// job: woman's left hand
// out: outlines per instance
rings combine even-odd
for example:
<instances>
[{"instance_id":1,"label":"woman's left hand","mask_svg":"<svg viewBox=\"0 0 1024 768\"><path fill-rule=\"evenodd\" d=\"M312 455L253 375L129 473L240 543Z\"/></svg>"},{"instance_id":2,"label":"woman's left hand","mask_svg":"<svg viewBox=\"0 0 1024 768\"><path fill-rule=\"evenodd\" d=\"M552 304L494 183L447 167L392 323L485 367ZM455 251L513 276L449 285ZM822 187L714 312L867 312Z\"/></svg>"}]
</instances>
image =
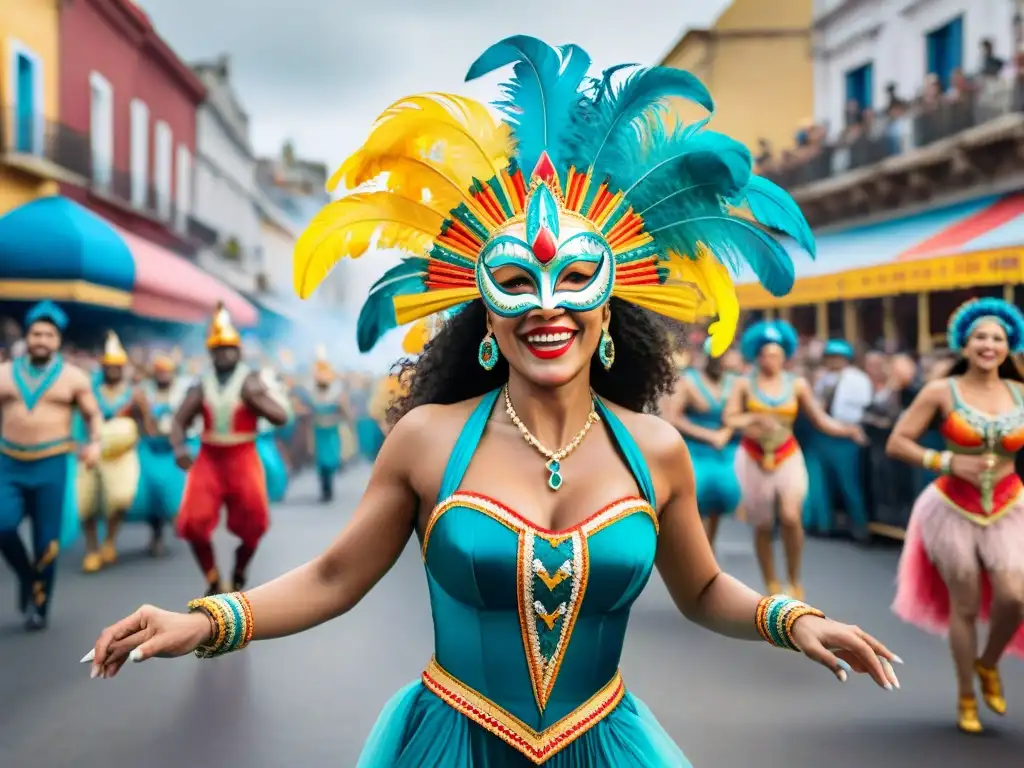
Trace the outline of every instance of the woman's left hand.
<instances>
[{"instance_id":1,"label":"woman's left hand","mask_svg":"<svg viewBox=\"0 0 1024 768\"><path fill-rule=\"evenodd\" d=\"M902 660L876 639L857 627L809 615L798 618L792 629L792 638L797 647L809 658L828 668L841 682L845 682L852 673L868 674L882 688L891 691L900 687L892 664L901 664Z\"/></svg>"}]
</instances>

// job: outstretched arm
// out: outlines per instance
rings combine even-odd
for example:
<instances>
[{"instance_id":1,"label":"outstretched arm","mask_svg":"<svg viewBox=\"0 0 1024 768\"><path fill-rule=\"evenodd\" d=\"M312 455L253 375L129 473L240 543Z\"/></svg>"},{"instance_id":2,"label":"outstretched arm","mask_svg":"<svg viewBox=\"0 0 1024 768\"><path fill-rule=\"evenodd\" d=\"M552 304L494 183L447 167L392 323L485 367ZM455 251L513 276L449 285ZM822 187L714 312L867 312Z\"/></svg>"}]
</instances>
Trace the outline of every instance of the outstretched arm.
<instances>
[{"instance_id":1,"label":"outstretched arm","mask_svg":"<svg viewBox=\"0 0 1024 768\"><path fill-rule=\"evenodd\" d=\"M661 511L656 564L669 592L680 611L692 621L718 634L742 640L762 640L755 621L762 596L719 569L700 521L696 503L693 467L685 444L676 436L675 445L666 437L655 463L660 474L670 482L670 495ZM806 655L829 669L842 682L849 672L866 672L882 687L893 688L896 679L888 660L899 660L879 642L858 628L810 615L796 619L791 628L793 643Z\"/></svg>"},{"instance_id":2,"label":"outstretched arm","mask_svg":"<svg viewBox=\"0 0 1024 768\"><path fill-rule=\"evenodd\" d=\"M415 528L418 499L412 487L409 470L424 447L421 443L421 418L414 411L400 421L382 447L366 491L350 522L326 551L318 557L280 577L246 593L252 609L253 639L266 640L302 632L350 611L390 569L401 554ZM135 649L134 660L140 661L154 656L177 657L211 641L212 622L202 613L183 614L164 611L152 606L144 606L129 617L103 631L91 656L95 675L113 677Z\"/></svg>"}]
</instances>

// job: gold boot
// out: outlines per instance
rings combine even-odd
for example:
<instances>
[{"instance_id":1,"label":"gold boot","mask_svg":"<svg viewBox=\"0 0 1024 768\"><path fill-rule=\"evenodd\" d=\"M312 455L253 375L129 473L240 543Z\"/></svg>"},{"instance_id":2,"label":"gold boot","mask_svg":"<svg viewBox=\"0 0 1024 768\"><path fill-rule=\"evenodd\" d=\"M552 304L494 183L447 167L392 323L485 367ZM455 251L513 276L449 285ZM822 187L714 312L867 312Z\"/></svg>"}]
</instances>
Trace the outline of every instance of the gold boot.
<instances>
[{"instance_id":1,"label":"gold boot","mask_svg":"<svg viewBox=\"0 0 1024 768\"><path fill-rule=\"evenodd\" d=\"M1006 715L1007 705L1003 693L1001 679L997 669L984 667L980 661L975 661L975 669L980 681L983 700L991 711L999 715Z\"/></svg>"},{"instance_id":2,"label":"gold boot","mask_svg":"<svg viewBox=\"0 0 1024 768\"><path fill-rule=\"evenodd\" d=\"M786 595L795 600L803 601L805 595L803 586L800 584L794 583L788 585Z\"/></svg>"},{"instance_id":3,"label":"gold boot","mask_svg":"<svg viewBox=\"0 0 1024 768\"><path fill-rule=\"evenodd\" d=\"M95 573L101 570L103 566L103 560L101 554L98 552L88 552L83 559L82 564L82 569L84 573Z\"/></svg>"},{"instance_id":4,"label":"gold boot","mask_svg":"<svg viewBox=\"0 0 1024 768\"><path fill-rule=\"evenodd\" d=\"M781 586L778 580L773 579L771 580L766 580L766 591L769 596L774 595L780 594L781 590Z\"/></svg>"},{"instance_id":5,"label":"gold boot","mask_svg":"<svg viewBox=\"0 0 1024 768\"><path fill-rule=\"evenodd\" d=\"M108 540L103 543L100 550L103 564L108 566L116 563L118 557L118 553L114 542Z\"/></svg>"},{"instance_id":6,"label":"gold boot","mask_svg":"<svg viewBox=\"0 0 1024 768\"><path fill-rule=\"evenodd\" d=\"M972 696L966 697L960 697L958 704L958 716L957 725L959 730L965 733L972 734L979 734L984 730L979 718L978 707L976 699Z\"/></svg>"}]
</instances>

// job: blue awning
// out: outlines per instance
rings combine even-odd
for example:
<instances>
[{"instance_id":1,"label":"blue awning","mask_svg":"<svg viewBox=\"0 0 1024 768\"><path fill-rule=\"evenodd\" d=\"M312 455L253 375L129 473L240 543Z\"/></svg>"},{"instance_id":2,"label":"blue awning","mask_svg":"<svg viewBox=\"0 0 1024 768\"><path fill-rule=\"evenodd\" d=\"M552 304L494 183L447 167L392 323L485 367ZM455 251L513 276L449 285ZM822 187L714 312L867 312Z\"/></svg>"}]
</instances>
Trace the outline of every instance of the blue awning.
<instances>
[{"instance_id":1,"label":"blue awning","mask_svg":"<svg viewBox=\"0 0 1024 768\"><path fill-rule=\"evenodd\" d=\"M131 307L131 293L135 278L135 264L129 248L117 232L104 219L61 195L34 200L0 217L0 294L8 299L38 300L46 298L127 309Z\"/></svg>"}]
</instances>

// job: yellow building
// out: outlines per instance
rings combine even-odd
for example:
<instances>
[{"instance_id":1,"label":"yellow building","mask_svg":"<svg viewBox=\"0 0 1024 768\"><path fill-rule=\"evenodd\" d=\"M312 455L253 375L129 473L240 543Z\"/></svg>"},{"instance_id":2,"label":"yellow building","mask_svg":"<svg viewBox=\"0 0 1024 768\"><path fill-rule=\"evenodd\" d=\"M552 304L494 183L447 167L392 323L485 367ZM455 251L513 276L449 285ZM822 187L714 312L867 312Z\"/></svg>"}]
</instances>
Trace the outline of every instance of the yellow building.
<instances>
[{"instance_id":1,"label":"yellow building","mask_svg":"<svg viewBox=\"0 0 1024 768\"><path fill-rule=\"evenodd\" d=\"M798 126L809 122L813 114L812 21L812 0L734 0L709 29L689 29L663 60L662 65L691 71L708 87L717 105L711 128L744 142L756 155L760 138L766 138L777 152L792 145ZM680 116L688 122L701 117L699 107L680 106Z\"/></svg>"},{"instance_id":2,"label":"yellow building","mask_svg":"<svg viewBox=\"0 0 1024 768\"><path fill-rule=\"evenodd\" d=\"M59 112L59 8L62 0L12 0L4 3L0 16L0 129L0 215L40 196L58 192L57 181L68 176L54 161L60 133L57 129Z\"/></svg>"}]
</instances>

